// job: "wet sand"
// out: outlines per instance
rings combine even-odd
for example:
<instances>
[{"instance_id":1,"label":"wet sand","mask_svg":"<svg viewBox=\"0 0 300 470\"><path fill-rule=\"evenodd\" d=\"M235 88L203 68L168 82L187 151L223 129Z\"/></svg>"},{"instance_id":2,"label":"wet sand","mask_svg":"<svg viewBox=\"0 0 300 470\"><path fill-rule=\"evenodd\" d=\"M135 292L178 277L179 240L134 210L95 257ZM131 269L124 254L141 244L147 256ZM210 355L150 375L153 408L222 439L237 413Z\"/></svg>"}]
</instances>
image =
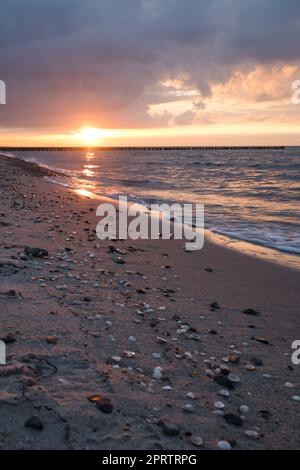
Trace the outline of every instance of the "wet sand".
<instances>
[{"instance_id":1,"label":"wet sand","mask_svg":"<svg viewBox=\"0 0 300 470\"><path fill-rule=\"evenodd\" d=\"M184 241L100 241L95 237L97 201L81 197L42 178L46 170L10 158L0 157L0 184L1 196L0 219L0 338L7 343L7 365L0 365L1 449L216 449L220 441L227 441L233 449L300 449L298 428L300 404L295 398L300 395L300 367L291 363L291 343L300 336L300 319L299 271L251 257L206 240L204 250L187 254L184 249ZM48 255L35 257L24 247L38 247L48 251ZM244 309L255 309L246 314Z\"/></svg>"}]
</instances>

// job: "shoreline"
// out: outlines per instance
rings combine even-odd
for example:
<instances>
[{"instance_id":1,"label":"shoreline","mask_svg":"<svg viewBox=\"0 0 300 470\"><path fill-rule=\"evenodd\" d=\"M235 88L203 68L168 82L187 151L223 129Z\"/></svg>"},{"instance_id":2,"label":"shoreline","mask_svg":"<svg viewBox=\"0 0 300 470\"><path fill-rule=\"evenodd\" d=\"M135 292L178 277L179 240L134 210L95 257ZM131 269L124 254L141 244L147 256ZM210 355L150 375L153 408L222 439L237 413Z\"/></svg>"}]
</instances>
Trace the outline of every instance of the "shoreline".
<instances>
[{"instance_id":1,"label":"shoreline","mask_svg":"<svg viewBox=\"0 0 300 470\"><path fill-rule=\"evenodd\" d=\"M0 367L2 422L0 449L192 449L216 449L220 440L226 440L235 449L300 449L297 433L299 405L292 397L300 395L300 368L291 364L291 344L297 337L300 326L299 271L250 256L206 240L204 250L187 254L183 249L184 241L174 240L100 241L95 236L97 200L82 198L69 189L48 182L39 176L51 176L28 162L20 167L11 157L0 157L1 214L0 277L1 338L7 346L7 365ZM50 254L44 258L28 256L24 251L25 246L47 249ZM39 427L25 425L33 416L39 420ZM228 372L241 380L228 383ZM252 309L259 314L242 313L246 309ZM228 396L218 394L226 388Z\"/></svg>"},{"instance_id":2,"label":"shoreline","mask_svg":"<svg viewBox=\"0 0 300 470\"><path fill-rule=\"evenodd\" d=\"M300 256L295 253L283 250L279 250L242 239L215 232L209 228L205 228L205 239L212 243L224 246L228 249L237 251L248 256L256 257L265 261L293 269L300 270ZM17 167L21 167L26 171L36 176L47 177L58 177L71 178L71 176L61 170L52 169L43 164L27 161L18 156L9 156L0 153L0 157L6 159L15 159L14 163ZM48 180L52 184L73 191L83 197L101 201L108 201L115 205L117 204L117 199L107 195L103 196L86 190L81 191L75 188L72 188L58 181Z\"/></svg>"}]
</instances>

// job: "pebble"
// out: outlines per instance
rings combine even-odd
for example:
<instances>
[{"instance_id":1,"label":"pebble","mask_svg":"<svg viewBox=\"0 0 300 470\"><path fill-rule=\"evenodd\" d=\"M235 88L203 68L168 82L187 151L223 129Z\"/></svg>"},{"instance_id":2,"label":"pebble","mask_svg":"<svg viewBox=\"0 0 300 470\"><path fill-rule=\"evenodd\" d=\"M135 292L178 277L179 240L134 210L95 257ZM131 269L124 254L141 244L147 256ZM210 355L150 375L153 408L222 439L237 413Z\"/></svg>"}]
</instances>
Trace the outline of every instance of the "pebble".
<instances>
[{"instance_id":1,"label":"pebble","mask_svg":"<svg viewBox=\"0 0 300 470\"><path fill-rule=\"evenodd\" d=\"M221 374L214 376L214 380L217 384L226 388L229 389L233 390L234 389L234 385L232 381L228 377Z\"/></svg>"},{"instance_id":2,"label":"pebble","mask_svg":"<svg viewBox=\"0 0 300 470\"><path fill-rule=\"evenodd\" d=\"M88 400L96 405L99 410L106 414L108 414L112 413L113 409L113 406L110 398L105 397L101 395L93 395L88 397Z\"/></svg>"},{"instance_id":3,"label":"pebble","mask_svg":"<svg viewBox=\"0 0 300 470\"><path fill-rule=\"evenodd\" d=\"M215 401L214 406L215 408L219 409L223 409L225 406L223 402L219 401Z\"/></svg>"},{"instance_id":4,"label":"pebble","mask_svg":"<svg viewBox=\"0 0 300 470\"><path fill-rule=\"evenodd\" d=\"M157 359L161 359L161 354L157 353L152 353L152 358Z\"/></svg>"},{"instance_id":5,"label":"pebble","mask_svg":"<svg viewBox=\"0 0 300 470\"><path fill-rule=\"evenodd\" d=\"M245 435L249 437L254 439L258 439L259 437L259 433L255 431L249 430L248 430L244 432Z\"/></svg>"},{"instance_id":6,"label":"pebble","mask_svg":"<svg viewBox=\"0 0 300 470\"><path fill-rule=\"evenodd\" d=\"M228 358L229 362L234 363L238 363L240 361L240 357L236 354L233 354L233 353L229 355Z\"/></svg>"},{"instance_id":7,"label":"pebble","mask_svg":"<svg viewBox=\"0 0 300 470\"><path fill-rule=\"evenodd\" d=\"M294 384L293 384L290 382L286 382L285 385L286 388L294 388Z\"/></svg>"},{"instance_id":8,"label":"pebble","mask_svg":"<svg viewBox=\"0 0 300 470\"><path fill-rule=\"evenodd\" d=\"M241 418L237 415L233 413L226 413L224 416L224 418L226 422L235 426L242 426L243 422Z\"/></svg>"},{"instance_id":9,"label":"pebble","mask_svg":"<svg viewBox=\"0 0 300 470\"><path fill-rule=\"evenodd\" d=\"M219 390L218 394L221 396L225 397L229 397L230 395L229 391L224 389L220 389L222 390Z\"/></svg>"},{"instance_id":10,"label":"pebble","mask_svg":"<svg viewBox=\"0 0 300 470\"><path fill-rule=\"evenodd\" d=\"M240 382L240 378L237 375L233 374L229 374L228 378L231 382L235 383L239 383Z\"/></svg>"},{"instance_id":11,"label":"pebble","mask_svg":"<svg viewBox=\"0 0 300 470\"><path fill-rule=\"evenodd\" d=\"M58 340L59 339L55 336L49 336L45 338L45 340L48 344L52 344L53 345L57 344Z\"/></svg>"},{"instance_id":12,"label":"pebble","mask_svg":"<svg viewBox=\"0 0 300 470\"><path fill-rule=\"evenodd\" d=\"M190 392L189 391L186 395L186 397L194 400L196 398L194 393Z\"/></svg>"},{"instance_id":13,"label":"pebble","mask_svg":"<svg viewBox=\"0 0 300 470\"><path fill-rule=\"evenodd\" d=\"M175 424L171 422L166 420L163 420L159 422L159 424L164 434L168 436L175 436L179 435L180 432L178 426Z\"/></svg>"},{"instance_id":14,"label":"pebble","mask_svg":"<svg viewBox=\"0 0 300 470\"><path fill-rule=\"evenodd\" d=\"M162 371L163 373L163 369L160 367L155 367L153 372L152 377L156 380L161 380L163 376Z\"/></svg>"},{"instance_id":15,"label":"pebble","mask_svg":"<svg viewBox=\"0 0 300 470\"><path fill-rule=\"evenodd\" d=\"M192 435L187 437L188 442L189 442L197 447L201 447L203 445L203 441L204 442L202 437L197 435Z\"/></svg>"},{"instance_id":16,"label":"pebble","mask_svg":"<svg viewBox=\"0 0 300 470\"><path fill-rule=\"evenodd\" d=\"M259 314L260 313L255 310L251 308L246 308L248 309L243 310L243 313L247 315L258 316Z\"/></svg>"},{"instance_id":17,"label":"pebble","mask_svg":"<svg viewBox=\"0 0 300 470\"><path fill-rule=\"evenodd\" d=\"M300 396L295 395L291 398L295 401L300 402Z\"/></svg>"},{"instance_id":18,"label":"pebble","mask_svg":"<svg viewBox=\"0 0 300 470\"><path fill-rule=\"evenodd\" d=\"M192 404L188 403L186 405L185 403L182 407L182 410L186 412L192 413L194 410L194 406Z\"/></svg>"},{"instance_id":19,"label":"pebble","mask_svg":"<svg viewBox=\"0 0 300 470\"><path fill-rule=\"evenodd\" d=\"M230 443L226 441L222 440L220 441L219 441L217 445L220 450L231 450L232 448Z\"/></svg>"},{"instance_id":20,"label":"pebble","mask_svg":"<svg viewBox=\"0 0 300 470\"><path fill-rule=\"evenodd\" d=\"M239 411L243 414L245 414L249 413L250 409L247 405L241 405L239 409L241 410Z\"/></svg>"},{"instance_id":21,"label":"pebble","mask_svg":"<svg viewBox=\"0 0 300 470\"><path fill-rule=\"evenodd\" d=\"M39 417L35 416L34 416L30 418L25 422L25 427L28 427L36 430L41 431L44 429L44 426L42 422Z\"/></svg>"},{"instance_id":22,"label":"pebble","mask_svg":"<svg viewBox=\"0 0 300 470\"><path fill-rule=\"evenodd\" d=\"M129 342L135 343L137 341L135 337L133 336L129 336L128 339Z\"/></svg>"},{"instance_id":23,"label":"pebble","mask_svg":"<svg viewBox=\"0 0 300 470\"><path fill-rule=\"evenodd\" d=\"M252 364L246 364L245 367L246 370L249 371L255 371L256 369L256 367Z\"/></svg>"}]
</instances>

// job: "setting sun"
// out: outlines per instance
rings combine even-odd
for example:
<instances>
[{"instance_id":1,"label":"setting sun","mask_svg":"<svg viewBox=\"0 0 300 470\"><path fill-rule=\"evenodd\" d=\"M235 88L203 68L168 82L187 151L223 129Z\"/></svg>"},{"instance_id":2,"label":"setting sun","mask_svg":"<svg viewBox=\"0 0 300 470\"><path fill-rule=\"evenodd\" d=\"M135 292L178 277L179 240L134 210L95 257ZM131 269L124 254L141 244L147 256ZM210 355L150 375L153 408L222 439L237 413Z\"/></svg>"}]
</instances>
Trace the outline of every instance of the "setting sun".
<instances>
[{"instance_id":1,"label":"setting sun","mask_svg":"<svg viewBox=\"0 0 300 470\"><path fill-rule=\"evenodd\" d=\"M96 145L101 137L103 137L103 132L102 134L101 130L102 129L86 127L88 128L84 128L79 131L79 138L86 144L90 146L92 146Z\"/></svg>"}]
</instances>

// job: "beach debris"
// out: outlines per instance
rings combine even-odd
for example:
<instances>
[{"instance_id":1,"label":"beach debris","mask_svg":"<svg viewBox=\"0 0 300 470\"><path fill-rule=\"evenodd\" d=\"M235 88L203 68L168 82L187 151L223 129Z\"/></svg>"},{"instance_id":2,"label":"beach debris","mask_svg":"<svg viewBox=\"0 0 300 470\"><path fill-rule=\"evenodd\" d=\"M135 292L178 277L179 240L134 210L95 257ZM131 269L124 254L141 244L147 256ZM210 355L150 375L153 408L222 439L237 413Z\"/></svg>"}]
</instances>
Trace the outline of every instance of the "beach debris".
<instances>
[{"instance_id":1,"label":"beach debris","mask_svg":"<svg viewBox=\"0 0 300 470\"><path fill-rule=\"evenodd\" d=\"M231 444L227 441L223 440L219 440L221 441L218 441L217 446L220 450L231 450L232 448Z\"/></svg>"},{"instance_id":2,"label":"beach debris","mask_svg":"<svg viewBox=\"0 0 300 470\"><path fill-rule=\"evenodd\" d=\"M49 254L48 250L41 248L29 247L25 247L24 250L25 254L33 257L38 258L47 257Z\"/></svg>"},{"instance_id":3,"label":"beach debris","mask_svg":"<svg viewBox=\"0 0 300 470\"><path fill-rule=\"evenodd\" d=\"M99 394L95 394L88 397L88 400L92 403L94 403L99 410L106 414L108 414L112 413L113 409L113 406L110 398L106 397L103 396Z\"/></svg>"},{"instance_id":4,"label":"beach debris","mask_svg":"<svg viewBox=\"0 0 300 470\"><path fill-rule=\"evenodd\" d=\"M28 419L25 423L25 427L31 428L36 430L41 431L44 429L44 426L42 422L38 416L32 416L32 417Z\"/></svg>"},{"instance_id":5,"label":"beach debris","mask_svg":"<svg viewBox=\"0 0 300 470\"><path fill-rule=\"evenodd\" d=\"M226 422L235 426L242 426L243 422L241 418L237 414L231 413L227 413L223 415Z\"/></svg>"},{"instance_id":6,"label":"beach debris","mask_svg":"<svg viewBox=\"0 0 300 470\"><path fill-rule=\"evenodd\" d=\"M246 308L248 309L243 310L243 313L247 315L257 316L261 314L257 311L251 308Z\"/></svg>"},{"instance_id":7,"label":"beach debris","mask_svg":"<svg viewBox=\"0 0 300 470\"><path fill-rule=\"evenodd\" d=\"M159 425L161 428L164 434L168 436L175 436L179 435L180 431L178 426L174 423L168 420L161 420L160 422L159 420Z\"/></svg>"}]
</instances>

